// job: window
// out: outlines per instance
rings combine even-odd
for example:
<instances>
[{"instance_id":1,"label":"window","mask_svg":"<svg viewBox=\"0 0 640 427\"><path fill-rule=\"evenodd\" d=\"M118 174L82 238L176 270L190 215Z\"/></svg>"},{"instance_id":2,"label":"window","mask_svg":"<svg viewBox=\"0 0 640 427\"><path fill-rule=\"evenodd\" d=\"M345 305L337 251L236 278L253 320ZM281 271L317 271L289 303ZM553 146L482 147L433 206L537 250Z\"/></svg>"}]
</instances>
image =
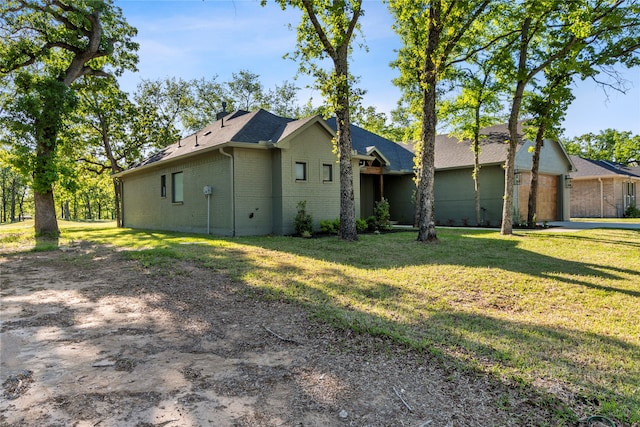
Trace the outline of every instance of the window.
<instances>
[{"instance_id":1,"label":"window","mask_svg":"<svg viewBox=\"0 0 640 427\"><path fill-rule=\"evenodd\" d=\"M172 174L172 203L183 203L183 172L177 172Z\"/></svg>"},{"instance_id":2,"label":"window","mask_svg":"<svg viewBox=\"0 0 640 427\"><path fill-rule=\"evenodd\" d=\"M332 169L332 165L330 164L323 164L323 182L332 182L333 180Z\"/></svg>"},{"instance_id":3,"label":"window","mask_svg":"<svg viewBox=\"0 0 640 427\"><path fill-rule=\"evenodd\" d=\"M295 177L296 181L306 181L307 179L307 167L306 163L302 162L296 162L295 165Z\"/></svg>"},{"instance_id":4,"label":"window","mask_svg":"<svg viewBox=\"0 0 640 427\"><path fill-rule=\"evenodd\" d=\"M624 186L624 201L625 209L631 206L636 206L636 184L631 182L627 182Z\"/></svg>"},{"instance_id":5,"label":"window","mask_svg":"<svg viewBox=\"0 0 640 427\"><path fill-rule=\"evenodd\" d=\"M161 175L161 197L165 198L166 196L166 175Z\"/></svg>"}]
</instances>

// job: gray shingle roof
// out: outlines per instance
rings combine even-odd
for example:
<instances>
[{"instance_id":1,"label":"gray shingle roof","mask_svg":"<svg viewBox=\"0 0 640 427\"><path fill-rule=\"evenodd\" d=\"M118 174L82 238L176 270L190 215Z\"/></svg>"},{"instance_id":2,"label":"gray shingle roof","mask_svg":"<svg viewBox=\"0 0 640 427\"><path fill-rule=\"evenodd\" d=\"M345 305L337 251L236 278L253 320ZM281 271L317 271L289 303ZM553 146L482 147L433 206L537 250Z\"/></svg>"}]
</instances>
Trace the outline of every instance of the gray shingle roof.
<instances>
[{"instance_id":1,"label":"gray shingle roof","mask_svg":"<svg viewBox=\"0 0 640 427\"><path fill-rule=\"evenodd\" d=\"M577 171L571 173L571 177L575 179L588 178L622 176L628 176L636 178L640 178L640 166L628 167L618 163L601 160L595 160L585 159L575 155L570 155L571 159L576 167Z\"/></svg>"},{"instance_id":2,"label":"gray shingle roof","mask_svg":"<svg viewBox=\"0 0 640 427\"><path fill-rule=\"evenodd\" d=\"M386 166L388 170L394 172L412 172L414 164L414 155L409 148L402 144L394 142L366 130L355 125L351 125L352 147L359 155L368 155L372 147L375 147L391 164ZM331 118L326 121L335 132L337 129L336 122L336 118Z\"/></svg>"},{"instance_id":3,"label":"gray shingle roof","mask_svg":"<svg viewBox=\"0 0 640 427\"><path fill-rule=\"evenodd\" d=\"M228 143L236 142L240 143L257 144L263 141L276 143L315 118L314 117L298 120L280 117L261 109L254 112L236 111L173 144L168 146L129 169L134 169L161 161L164 161L205 150Z\"/></svg>"},{"instance_id":4,"label":"gray shingle roof","mask_svg":"<svg viewBox=\"0 0 640 427\"><path fill-rule=\"evenodd\" d=\"M461 141L450 135L446 134L436 136L435 147L435 169L445 169L474 166L474 154L472 150L472 140L466 140ZM480 149L479 160L482 165L504 163L507 158L509 134L506 123L485 128L480 131L480 134L486 136L480 140ZM518 129L521 140L517 145L518 149L522 146L522 125L520 122Z\"/></svg>"}]
</instances>

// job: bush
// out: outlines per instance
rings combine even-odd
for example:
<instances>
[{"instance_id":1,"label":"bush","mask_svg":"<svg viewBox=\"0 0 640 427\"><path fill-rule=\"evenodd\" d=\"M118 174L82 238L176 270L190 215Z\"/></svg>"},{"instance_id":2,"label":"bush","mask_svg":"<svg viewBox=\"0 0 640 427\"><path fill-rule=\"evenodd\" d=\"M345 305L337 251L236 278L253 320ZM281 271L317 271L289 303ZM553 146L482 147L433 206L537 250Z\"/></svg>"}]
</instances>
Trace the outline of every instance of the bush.
<instances>
[{"instance_id":1,"label":"bush","mask_svg":"<svg viewBox=\"0 0 640 427\"><path fill-rule=\"evenodd\" d=\"M624 213L624 217L627 218L640 218L640 209L639 209L634 205L636 204L632 204L627 207L627 208Z\"/></svg>"},{"instance_id":2,"label":"bush","mask_svg":"<svg viewBox=\"0 0 640 427\"><path fill-rule=\"evenodd\" d=\"M384 198L379 201L375 203L374 210L376 221L376 225L378 230L390 230L391 228L389 205L389 202Z\"/></svg>"},{"instance_id":3,"label":"bush","mask_svg":"<svg viewBox=\"0 0 640 427\"><path fill-rule=\"evenodd\" d=\"M372 232L375 231L376 231L376 218L375 216L371 216L365 219L368 227L368 231Z\"/></svg>"},{"instance_id":4,"label":"bush","mask_svg":"<svg viewBox=\"0 0 640 427\"><path fill-rule=\"evenodd\" d=\"M306 212L306 201L300 201L297 205L298 212L294 220L294 225L296 234L303 236L310 236L313 231L313 223L312 216Z\"/></svg>"},{"instance_id":5,"label":"bush","mask_svg":"<svg viewBox=\"0 0 640 427\"><path fill-rule=\"evenodd\" d=\"M334 225L335 221L333 220L323 220L321 221L320 222L320 228L321 232L330 234L337 233L338 230L336 229Z\"/></svg>"},{"instance_id":6,"label":"bush","mask_svg":"<svg viewBox=\"0 0 640 427\"><path fill-rule=\"evenodd\" d=\"M357 233L363 233L368 230L369 226L367 222L367 220L359 218L357 219L356 220L356 227Z\"/></svg>"}]
</instances>

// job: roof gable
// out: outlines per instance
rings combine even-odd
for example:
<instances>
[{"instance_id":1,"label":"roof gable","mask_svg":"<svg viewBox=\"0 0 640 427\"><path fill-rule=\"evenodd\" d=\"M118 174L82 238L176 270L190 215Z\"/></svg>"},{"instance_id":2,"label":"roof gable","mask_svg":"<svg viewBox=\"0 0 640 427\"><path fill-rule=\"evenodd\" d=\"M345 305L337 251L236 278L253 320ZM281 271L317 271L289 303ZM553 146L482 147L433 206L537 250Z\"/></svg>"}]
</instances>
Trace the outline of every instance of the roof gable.
<instances>
[{"instance_id":1,"label":"roof gable","mask_svg":"<svg viewBox=\"0 0 640 427\"><path fill-rule=\"evenodd\" d=\"M382 155L387 163L385 166L387 170L394 172L413 172L414 160L414 154L403 144L397 143L368 131L355 125L351 125L352 149L356 151L358 155L369 156L373 146L376 152ZM337 131L336 118L327 119L327 122L334 131Z\"/></svg>"},{"instance_id":2,"label":"roof gable","mask_svg":"<svg viewBox=\"0 0 640 427\"><path fill-rule=\"evenodd\" d=\"M336 134L319 115L292 121L282 126L277 133L277 137L271 141L278 147L283 148L287 148L293 136L305 130L309 127L315 124L320 126L327 134L329 138L333 138Z\"/></svg>"}]
</instances>

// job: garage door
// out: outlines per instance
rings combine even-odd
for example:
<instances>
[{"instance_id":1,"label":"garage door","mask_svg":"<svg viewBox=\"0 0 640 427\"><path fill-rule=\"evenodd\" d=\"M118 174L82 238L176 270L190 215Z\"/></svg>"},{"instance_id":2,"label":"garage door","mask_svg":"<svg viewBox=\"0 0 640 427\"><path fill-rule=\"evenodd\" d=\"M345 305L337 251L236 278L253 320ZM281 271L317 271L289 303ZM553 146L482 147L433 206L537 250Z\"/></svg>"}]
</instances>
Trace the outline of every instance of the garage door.
<instances>
[{"instance_id":1,"label":"garage door","mask_svg":"<svg viewBox=\"0 0 640 427\"><path fill-rule=\"evenodd\" d=\"M536 221L551 221L558 220L558 175L546 175L540 174L538 177L538 189L537 196ZM530 174L523 174L519 188L519 206L522 217L526 219L527 208L530 184Z\"/></svg>"}]
</instances>

